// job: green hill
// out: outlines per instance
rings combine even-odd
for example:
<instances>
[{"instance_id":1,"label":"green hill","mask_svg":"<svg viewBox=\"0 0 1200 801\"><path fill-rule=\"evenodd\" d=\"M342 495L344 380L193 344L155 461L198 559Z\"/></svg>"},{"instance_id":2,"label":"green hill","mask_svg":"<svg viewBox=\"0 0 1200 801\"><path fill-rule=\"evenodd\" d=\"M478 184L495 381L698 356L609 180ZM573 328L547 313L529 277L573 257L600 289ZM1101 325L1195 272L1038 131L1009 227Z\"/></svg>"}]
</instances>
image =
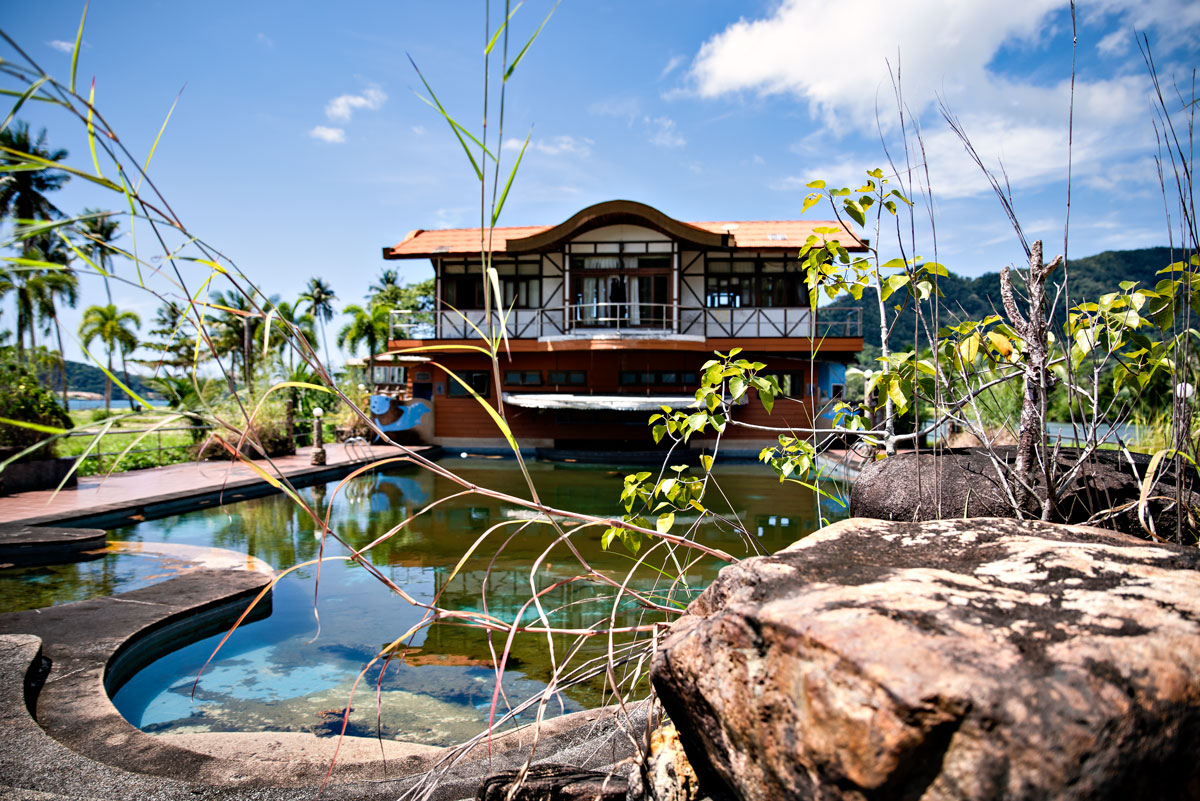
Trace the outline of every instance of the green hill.
<instances>
[{"instance_id":1,"label":"green hill","mask_svg":"<svg viewBox=\"0 0 1200 801\"><path fill-rule=\"evenodd\" d=\"M1071 259L1069 263L1069 286L1072 305L1092 300L1105 293L1119 291L1121 281L1132 280L1144 287L1153 287L1163 276L1155 274L1171 262L1171 250L1165 246L1124 251L1108 251L1084 258ZM993 313L1001 313L1000 272L989 272L973 279L952 274L940 280L939 285L943 293L940 321L943 325L967 319L981 319ZM879 314L876 296L869 289L858 302L844 297L834 303L840 307L858 307L862 309L864 342L868 358L872 358L880 345ZM914 341L916 324L915 313L910 308L900 316L893 329L891 340L893 349L907 347ZM888 302L889 309L896 304Z\"/></svg>"},{"instance_id":2,"label":"green hill","mask_svg":"<svg viewBox=\"0 0 1200 801\"><path fill-rule=\"evenodd\" d=\"M94 365L67 360L66 364L67 370L68 390L91 392L103 395L105 390L106 376L102 370ZM145 376L129 371L129 387L144 397L155 392ZM49 368L42 371L40 378L45 386L56 389L60 386L58 369ZM113 403L128 401L126 394L114 383L113 390ZM121 381L125 380L119 368L113 372Z\"/></svg>"}]
</instances>

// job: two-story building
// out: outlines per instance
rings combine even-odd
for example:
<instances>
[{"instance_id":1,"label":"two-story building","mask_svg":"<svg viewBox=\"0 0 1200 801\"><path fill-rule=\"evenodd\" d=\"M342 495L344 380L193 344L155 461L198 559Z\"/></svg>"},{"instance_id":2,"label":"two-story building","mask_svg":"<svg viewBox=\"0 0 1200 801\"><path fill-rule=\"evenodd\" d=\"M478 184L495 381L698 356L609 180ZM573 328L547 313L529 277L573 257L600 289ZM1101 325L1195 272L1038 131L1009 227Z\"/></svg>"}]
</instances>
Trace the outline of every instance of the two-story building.
<instances>
[{"instance_id":1,"label":"two-story building","mask_svg":"<svg viewBox=\"0 0 1200 801\"><path fill-rule=\"evenodd\" d=\"M589 206L558 225L492 229L490 247L500 286L500 308L485 313L480 229L416 230L383 251L384 259L430 259L436 275L436 309L431 313L394 313L388 353L376 356L376 375L385 391L402 400L423 401L432 408L417 427L422 439L454 449L504 448L504 440L488 414L446 370L451 370L494 405L503 404L509 424L524 447L547 449L653 449L647 418L664 405L681 409L692 402L700 366L716 352L742 347L746 358L766 363L787 392L768 417L755 399L736 410L735 420L763 425L806 427L823 420L844 386L845 365L863 348L858 309L811 308L797 256L814 227L839 225L828 221L680 222L645 204L620 200ZM502 324L509 339L501 356L500 385L496 387L487 357L455 346L479 344L479 331L499 331ZM729 426L723 447L747 451L775 440L769 432ZM837 238L852 251L864 245L849 230Z\"/></svg>"}]
</instances>

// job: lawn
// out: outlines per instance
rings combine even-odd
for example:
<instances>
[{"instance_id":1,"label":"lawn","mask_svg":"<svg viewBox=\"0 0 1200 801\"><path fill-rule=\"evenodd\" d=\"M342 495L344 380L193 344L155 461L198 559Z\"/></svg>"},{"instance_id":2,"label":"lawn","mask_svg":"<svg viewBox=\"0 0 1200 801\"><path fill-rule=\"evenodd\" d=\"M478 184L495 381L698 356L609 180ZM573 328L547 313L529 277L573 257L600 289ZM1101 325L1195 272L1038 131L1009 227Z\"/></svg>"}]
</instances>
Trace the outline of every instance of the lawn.
<instances>
[{"instance_id":1,"label":"lawn","mask_svg":"<svg viewBox=\"0 0 1200 801\"><path fill-rule=\"evenodd\" d=\"M71 436L60 439L55 446L57 455L63 457L81 456L86 450L90 453L78 469L79 474L85 476L108 472L124 449L130 448L130 453L120 460L117 469L123 471L178 463L190 460L195 441L183 418L163 425L163 414L147 414L127 417L115 422L94 446L96 436L103 427L103 421L95 422L93 409L69 412L77 430ZM158 424L162 426L138 441L145 431Z\"/></svg>"}]
</instances>

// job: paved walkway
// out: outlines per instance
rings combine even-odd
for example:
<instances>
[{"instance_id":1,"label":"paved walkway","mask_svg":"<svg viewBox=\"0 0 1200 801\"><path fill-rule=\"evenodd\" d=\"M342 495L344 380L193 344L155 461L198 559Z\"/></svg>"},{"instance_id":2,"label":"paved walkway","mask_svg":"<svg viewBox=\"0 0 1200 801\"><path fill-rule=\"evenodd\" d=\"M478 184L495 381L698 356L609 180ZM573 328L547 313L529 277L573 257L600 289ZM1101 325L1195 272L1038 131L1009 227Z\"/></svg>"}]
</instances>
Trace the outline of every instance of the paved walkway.
<instances>
[{"instance_id":1,"label":"paved walkway","mask_svg":"<svg viewBox=\"0 0 1200 801\"><path fill-rule=\"evenodd\" d=\"M225 490L230 491L265 485L261 477L245 464L220 461L184 463L162 467L116 473L108 477L96 476L80 478L77 487L64 489L56 494L50 490L20 493L0 497L0 524L25 523L45 524L113 512L125 508L175 500ZM347 465L355 462L356 453L348 454L343 444L330 444L326 446L327 469L310 465L311 447L300 448L296 455L274 459L275 470L263 459L255 463L273 476L276 469L290 479L313 478L327 472L345 474ZM401 448L389 446L372 447L372 455L374 460L403 455ZM430 453L430 446L414 446L413 450Z\"/></svg>"}]
</instances>

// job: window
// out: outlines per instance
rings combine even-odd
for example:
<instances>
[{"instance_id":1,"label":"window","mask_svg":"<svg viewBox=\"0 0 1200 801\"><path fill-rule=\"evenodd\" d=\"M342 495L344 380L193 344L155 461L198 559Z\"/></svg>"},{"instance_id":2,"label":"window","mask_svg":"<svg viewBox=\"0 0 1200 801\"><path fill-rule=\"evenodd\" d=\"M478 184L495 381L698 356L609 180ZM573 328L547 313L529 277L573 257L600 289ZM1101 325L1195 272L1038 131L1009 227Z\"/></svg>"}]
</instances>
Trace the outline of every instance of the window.
<instances>
[{"instance_id":1,"label":"window","mask_svg":"<svg viewBox=\"0 0 1200 801\"><path fill-rule=\"evenodd\" d=\"M619 376L621 386L677 386L685 382L683 375L677 371L622 371Z\"/></svg>"},{"instance_id":2,"label":"window","mask_svg":"<svg viewBox=\"0 0 1200 801\"><path fill-rule=\"evenodd\" d=\"M542 386L542 375L540 371L505 371L503 378L505 386Z\"/></svg>"},{"instance_id":3,"label":"window","mask_svg":"<svg viewBox=\"0 0 1200 801\"><path fill-rule=\"evenodd\" d=\"M733 261L721 259L710 259L707 265L706 286L706 306L711 308L782 307L801 307L807 305L807 295L803 283L803 276L795 262L762 259Z\"/></svg>"},{"instance_id":4,"label":"window","mask_svg":"<svg viewBox=\"0 0 1200 801\"><path fill-rule=\"evenodd\" d=\"M777 379L783 395L794 398L802 398L807 397L806 392L806 374L802 372L793 372L789 373L777 373L762 377L773 377Z\"/></svg>"},{"instance_id":5,"label":"window","mask_svg":"<svg viewBox=\"0 0 1200 801\"><path fill-rule=\"evenodd\" d=\"M490 371L457 371L456 376L467 384L479 395L486 398L490 391ZM471 393L452 377L447 376L447 397L471 397Z\"/></svg>"},{"instance_id":6,"label":"window","mask_svg":"<svg viewBox=\"0 0 1200 801\"><path fill-rule=\"evenodd\" d=\"M559 385L582 386L586 386L586 371L550 371L548 375L548 383L552 385Z\"/></svg>"},{"instance_id":7,"label":"window","mask_svg":"<svg viewBox=\"0 0 1200 801\"><path fill-rule=\"evenodd\" d=\"M493 300L493 306L523 308L538 308L541 304L541 259L517 261L504 259L494 259L493 264L499 276L501 298ZM443 302L458 309L482 309L484 305L484 282L482 269L478 261L447 261L440 263L441 285L441 298Z\"/></svg>"},{"instance_id":8,"label":"window","mask_svg":"<svg viewBox=\"0 0 1200 801\"><path fill-rule=\"evenodd\" d=\"M501 277L501 289L503 293L503 307L506 309L511 307L524 309L541 307L540 279L536 277Z\"/></svg>"},{"instance_id":9,"label":"window","mask_svg":"<svg viewBox=\"0 0 1200 801\"><path fill-rule=\"evenodd\" d=\"M376 365L373 369L373 379L375 384L392 385L402 385L406 383L405 367L397 366L386 366Z\"/></svg>"},{"instance_id":10,"label":"window","mask_svg":"<svg viewBox=\"0 0 1200 801\"><path fill-rule=\"evenodd\" d=\"M442 280L442 297L445 303L457 309L483 309L483 280L479 274L473 275L445 275Z\"/></svg>"}]
</instances>

